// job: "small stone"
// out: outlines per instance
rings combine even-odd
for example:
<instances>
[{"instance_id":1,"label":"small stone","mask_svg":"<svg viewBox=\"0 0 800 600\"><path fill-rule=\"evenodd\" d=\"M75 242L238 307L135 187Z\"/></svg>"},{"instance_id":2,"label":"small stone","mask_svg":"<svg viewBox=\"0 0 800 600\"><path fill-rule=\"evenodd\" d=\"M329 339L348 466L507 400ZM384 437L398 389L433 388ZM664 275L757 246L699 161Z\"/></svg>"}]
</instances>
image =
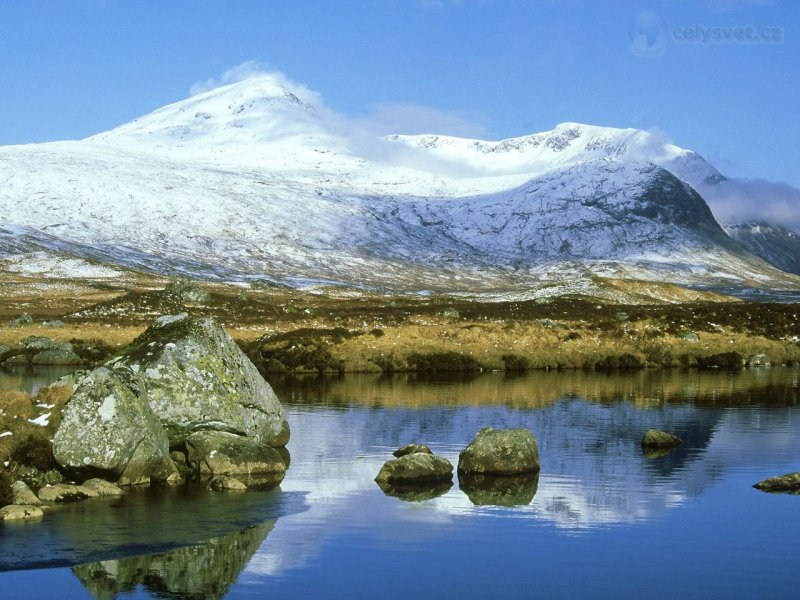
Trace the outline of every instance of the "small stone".
<instances>
[{"instance_id":1,"label":"small stone","mask_svg":"<svg viewBox=\"0 0 800 600\"><path fill-rule=\"evenodd\" d=\"M670 433L655 429L651 429L644 433L641 443L642 448L648 449L649 448L674 448L680 446L682 443L682 439Z\"/></svg>"},{"instance_id":2,"label":"small stone","mask_svg":"<svg viewBox=\"0 0 800 600\"><path fill-rule=\"evenodd\" d=\"M16 481L11 487L13 502L14 505L28 505L35 506L41 504L41 500L35 495L24 481Z\"/></svg>"},{"instance_id":3,"label":"small stone","mask_svg":"<svg viewBox=\"0 0 800 600\"><path fill-rule=\"evenodd\" d=\"M415 452L386 462L374 480L379 483L384 482L395 484L403 484L426 483L452 480L453 467L451 463L445 459L434 455L420 452Z\"/></svg>"},{"instance_id":4,"label":"small stone","mask_svg":"<svg viewBox=\"0 0 800 600\"><path fill-rule=\"evenodd\" d=\"M247 486L239 480L229 476L219 476L213 478L209 483L209 488L215 491L247 491Z\"/></svg>"},{"instance_id":5,"label":"small stone","mask_svg":"<svg viewBox=\"0 0 800 600\"><path fill-rule=\"evenodd\" d=\"M429 447L425 445L417 444L408 444L394 451L393 454L395 457L399 458L406 455L414 453L418 453L433 454Z\"/></svg>"},{"instance_id":6,"label":"small stone","mask_svg":"<svg viewBox=\"0 0 800 600\"><path fill-rule=\"evenodd\" d=\"M754 485L755 488L766 492L800 494L800 471L779 476L773 477L760 482Z\"/></svg>"},{"instance_id":7,"label":"small stone","mask_svg":"<svg viewBox=\"0 0 800 600\"><path fill-rule=\"evenodd\" d=\"M80 486L82 489L94 492L99 496L120 496L124 494L124 491L116 485L105 480L97 478L93 478L86 481Z\"/></svg>"},{"instance_id":8,"label":"small stone","mask_svg":"<svg viewBox=\"0 0 800 600\"><path fill-rule=\"evenodd\" d=\"M0 521L24 521L28 520L41 519L44 513L41 507L32 505L18 505L14 504L0 508Z\"/></svg>"}]
</instances>

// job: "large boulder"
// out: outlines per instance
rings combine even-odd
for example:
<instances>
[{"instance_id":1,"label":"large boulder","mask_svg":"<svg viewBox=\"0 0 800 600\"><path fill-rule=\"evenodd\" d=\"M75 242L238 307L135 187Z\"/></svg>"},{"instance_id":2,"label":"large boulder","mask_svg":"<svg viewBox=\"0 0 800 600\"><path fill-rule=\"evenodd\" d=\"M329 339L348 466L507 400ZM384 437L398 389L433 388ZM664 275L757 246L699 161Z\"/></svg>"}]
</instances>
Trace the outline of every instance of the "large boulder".
<instances>
[{"instance_id":1,"label":"large boulder","mask_svg":"<svg viewBox=\"0 0 800 600\"><path fill-rule=\"evenodd\" d=\"M646 431L643 435L641 445L643 449L670 449L678 447L682 444L682 439L668 432L654 429Z\"/></svg>"},{"instance_id":2,"label":"large boulder","mask_svg":"<svg viewBox=\"0 0 800 600\"><path fill-rule=\"evenodd\" d=\"M513 475L528 473L534 473L540 470L538 447L536 440L532 433L526 429L517 429L495 430L489 426L480 430L471 442L459 455L458 474Z\"/></svg>"},{"instance_id":3,"label":"large boulder","mask_svg":"<svg viewBox=\"0 0 800 600\"><path fill-rule=\"evenodd\" d=\"M61 466L77 477L99 476L120 484L145 483L153 479L175 483L181 478L169 451L186 450L195 460L196 473L204 475L274 473L285 471L285 463L274 449L284 447L289 439L289 431L282 407L273 391L227 333L212 319L193 319L184 314L160 318L130 345L103 366L72 378L73 396L65 405L62 421L54 437L54 455ZM208 459L211 452L215 452L210 468Z\"/></svg>"},{"instance_id":4,"label":"large boulder","mask_svg":"<svg viewBox=\"0 0 800 600\"><path fill-rule=\"evenodd\" d=\"M53 441L53 451L58 464L71 473L88 477L97 474L122 484L148 483L151 479L166 480L178 474L169 456L169 445L166 433L144 398L145 393L135 375L129 371L101 367L87 373L77 380L73 395L64 407L61 422Z\"/></svg>"},{"instance_id":5,"label":"large boulder","mask_svg":"<svg viewBox=\"0 0 800 600\"><path fill-rule=\"evenodd\" d=\"M453 467L451 463L445 459L426 452L414 452L386 462L374 480L379 483L400 484L425 484L452 480Z\"/></svg>"},{"instance_id":6,"label":"large boulder","mask_svg":"<svg viewBox=\"0 0 800 600\"><path fill-rule=\"evenodd\" d=\"M146 391L147 400L153 412L166 430L171 445L181 444L193 432L206 430L223 431L249 437L263 444L280 447L288 443L289 433L282 407L273 391L250 361L218 323L211 319L191 318L184 314L159 318L120 355L106 364L115 369L123 367L137 373Z\"/></svg>"}]
</instances>

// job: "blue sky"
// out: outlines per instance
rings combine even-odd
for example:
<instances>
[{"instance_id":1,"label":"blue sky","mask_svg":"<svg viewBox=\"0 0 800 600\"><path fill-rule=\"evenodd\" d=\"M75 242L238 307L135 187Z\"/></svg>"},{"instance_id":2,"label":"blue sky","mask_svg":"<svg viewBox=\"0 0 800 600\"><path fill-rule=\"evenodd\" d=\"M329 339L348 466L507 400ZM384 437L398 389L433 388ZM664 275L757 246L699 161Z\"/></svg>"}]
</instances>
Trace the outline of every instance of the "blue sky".
<instances>
[{"instance_id":1,"label":"blue sky","mask_svg":"<svg viewBox=\"0 0 800 600\"><path fill-rule=\"evenodd\" d=\"M676 144L697 150L730 176L765 178L800 185L798 157L800 89L800 3L791 1L699 0L589 2L546 0L377 0L348 1L206 0L137 1L109 0L0 0L0 82L0 145L77 138L103 131L187 95L192 85L210 79L247 60L260 62L321 93L330 108L351 115L365 115L389 128L480 136L494 139L546 130L564 120L623 127L659 128Z\"/></svg>"}]
</instances>

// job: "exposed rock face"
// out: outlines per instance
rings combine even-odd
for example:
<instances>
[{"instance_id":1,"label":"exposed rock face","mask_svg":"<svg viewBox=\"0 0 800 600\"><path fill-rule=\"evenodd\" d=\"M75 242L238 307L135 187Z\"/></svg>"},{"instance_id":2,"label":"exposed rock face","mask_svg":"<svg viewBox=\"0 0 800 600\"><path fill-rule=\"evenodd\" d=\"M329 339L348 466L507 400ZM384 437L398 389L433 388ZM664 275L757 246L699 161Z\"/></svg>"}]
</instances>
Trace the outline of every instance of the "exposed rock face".
<instances>
[{"instance_id":1,"label":"exposed rock face","mask_svg":"<svg viewBox=\"0 0 800 600\"><path fill-rule=\"evenodd\" d=\"M432 452L428 446L419 444L409 444L394 451L393 454L395 457L399 458L408 454L417 453L421 453L432 454Z\"/></svg>"},{"instance_id":2,"label":"exposed rock face","mask_svg":"<svg viewBox=\"0 0 800 600\"><path fill-rule=\"evenodd\" d=\"M192 434L186 439L187 461L191 468L202 477L213 476L280 474L285 473L286 467L278 451L253 439L225 432L211 431L201 431Z\"/></svg>"},{"instance_id":3,"label":"exposed rock face","mask_svg":"<svg viewBox=\"0 0 800 600\"><path fill-rule=\"evenodd\" d=\"M459 454L458 472L469 474L500 475L512 475L538 472L540 468L538 446L535 438L531 432L526 429L518 429L496 430L489 426L480 430L467 447Z\"/></svg>"},{"instance_id":4,"label":"exposed rock face","mask_svg":"<svg viewBox=\"0 0 800 600\"><path fill-rule=\"evenodd\" d=\"M53 448L55 458L61 466L73 473L90 475L99 473L122 484L148 483L150 479L165 480L177 472L169 456L169 445L165 431L143 397L145 393L136 377L130 371L100 367L78 379L73 396L65 406L61 423L54 437Z\"/></svg>"},{"instance_id":5,"label":"exposed rock face","mask_svg":"<svg viewBox=\"0 0 800 600\"><path fill-rule=\"evenodd\" d=\"M191 432L206 430L225 431L253 438L266 445L283 446L288 442L288 429L281 406L273 391L227 333L213 319L196 319L183 315L161 317L130 345L123 355L107 363L114 368L125 367L137 374L146 390L147 401L167 432L171 446L183 442Z\"/></svg>"},{"instance_id":6,"label":"exposed rock face","mask_svg":"<svg viewBox=\"0 0 800 600\"><path fill-rule=\"evenodd\" d=\"M0 521L19 521L39 519L43 517L43 510L39 506L29 505L18 505L14 504L0 508Z\"/></svg>"},{"instance_id":7,"label":"exposed rock face","mask_svg":"<svg viewBox=\"0 0 800 600\"><path fill-rule=\"evenodd\" d=\"M68 471L84 478L98 475L121 484L147 483L152 479L175 483L181 478L170 456L170 449L186 447L194 455L196 472L203 475L274 473L286 471L284 463L270 446L283 447L289 440L289 431L282 408L273 391L227 333L212 319L196 319L183 315L160 318L119 355L93 371L78 376L71 382L75 391L65 407L61 423L54 439L54 453L57 461Z\"/></svg>"},{"instance_id":8,"label":"exposed rock face","mask_svg":"<svg viewBox=\"0 0 800 600\"><path fill-rule=\"evenodd\" d=\"M381 469L375 479L379 484L383 482L394 484L422 484L452 480L453 467L451 463L445 459L428 453L420 452L414 452L386 462Z\"/></svg>"},{"instance_id":9,"label":"exposed rock face","mask_svg":"<svg viewBox=\"0 0 800 600\"><path fill-rule=\"evenodd\" d=\"M766 492L787 493L800 494L800 472L795 472L784 475L770 478L753 485L755 488Z\"/></svg>"},{"instance_id":10,"label":"exposed rock face","mask_svg":"<svg viewBox=\"0 0 800 600\"><path fill-rule=\"evenodd\" d=\"M641 445L643 449L671 449L680 446L682 443L682 439L668 432L652 429L646 431L643 435Z\"/></svg>"},{"instance_id":11,"label":"exposed rock face","mask_svg":"<svg viewBox=\"0 0 800 600\"><path fill-rule=\"evenodd\" d=\"M24 481L18 481L11 485L12 496L14 505L28 505L35 506L41 504L41 500L34 494Z\"/></svg>"}]
</instances>

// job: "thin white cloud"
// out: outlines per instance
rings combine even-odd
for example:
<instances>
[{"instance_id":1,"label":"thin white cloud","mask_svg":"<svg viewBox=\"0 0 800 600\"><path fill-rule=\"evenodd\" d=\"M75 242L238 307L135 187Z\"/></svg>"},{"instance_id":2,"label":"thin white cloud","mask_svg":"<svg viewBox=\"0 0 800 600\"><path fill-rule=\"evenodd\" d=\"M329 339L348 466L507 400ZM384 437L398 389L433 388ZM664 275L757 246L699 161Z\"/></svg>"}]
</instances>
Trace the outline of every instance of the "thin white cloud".
<instances>
[{"instance_id":1,"label":"thin white cloud","mask_svg":"<svg viewBox=\"0 0 800 600\"><path fill-rule=\"evenodd\" d=\"M372 106L369 112L354 119L359 126L378 135L403 134L435 134L474 138L481 138L487 135L487 119L477 114L455 111L451 111L410 103L380 103Z\"/></svg>"},{"instance_id":2,"label":"thin white cloud","mask_svg":"<svg viewBox=\"0 0 800 600\"><path fill-rule=\"evenodd\" d=\"M800 232L800 190L787 184L759 179L729 179L719 184L708 186L700 191L709 204L717 220L722 223L738 224L750 222L763 221L784 226Z\"/></svg>"}]
</instances>

